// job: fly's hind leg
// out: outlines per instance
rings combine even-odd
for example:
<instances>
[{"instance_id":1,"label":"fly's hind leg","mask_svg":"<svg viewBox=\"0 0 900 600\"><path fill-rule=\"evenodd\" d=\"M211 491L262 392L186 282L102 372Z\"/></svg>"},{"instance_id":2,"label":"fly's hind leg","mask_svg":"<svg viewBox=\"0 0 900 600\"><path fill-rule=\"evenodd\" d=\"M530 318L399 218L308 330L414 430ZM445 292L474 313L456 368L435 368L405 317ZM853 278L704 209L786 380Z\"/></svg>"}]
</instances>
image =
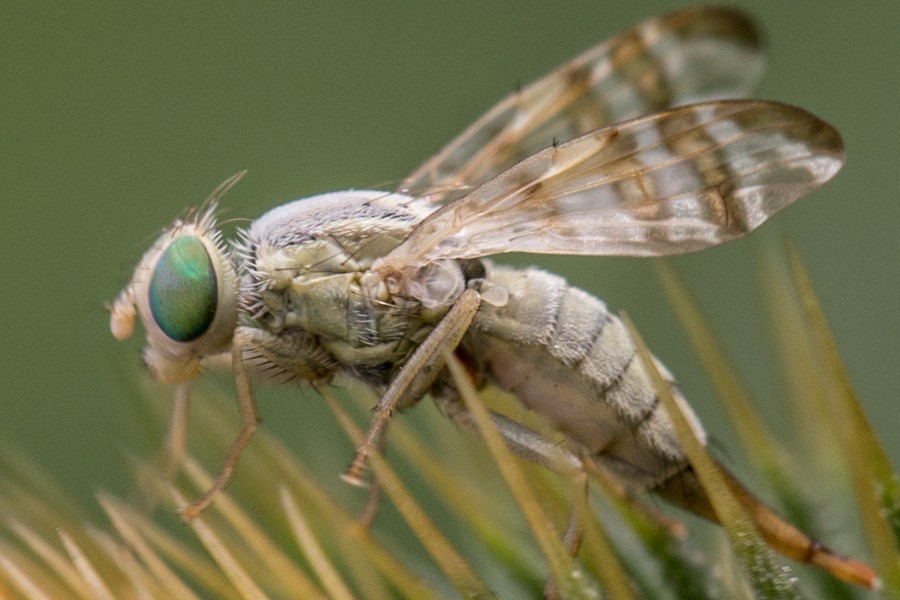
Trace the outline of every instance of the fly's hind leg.
<instances>
[{"instance_id":1,"label":"fly's hind leg","mask_svg":"<svg viewBox=\"0 0 900 600\"><path fill-rule=\"evenodd\" d=\"M563 539L563 543L572 556L576 554L581 542L583 516L579 507L587 506L587 476L583 462L576 454L549 440L536 431L498 413L490 411L490 416L509 449L519 457L547 468L571 479L576 483L580 496L576 501L576 505L569 517ZM432 391L435 403L446 416L455 422L477 433L478 429L476 422L454 389L449 386L441 386Z\"/></svg>"},{"instance_id":2,"label":"fly's hind leg","mask_svg":"<svg viewBox=\"0 0 900 600\"><path fill-rule=\"evenodd\" d=\"M375 407L373 419L364 441L357 450L353 460L341 479L353 485L362 486L367 482L364 473L369 455L379 447L388 423L396 407L424 394L432 384L444 365L444 352L455 349L473 321L481 301L479 292L470 288L463 292L449 311L400 369Z\"/></svg>"},{"instance_id":3,"label":"fly's hind leg","mask_svg":"<svg viewBox=\"0 0 900 600\"><path fill-rule=\"evenodd\" d=\"M490 411L491 418L510 450L521 458L542 466L571 479L582 491L580 500L586 500L588 478L596 479L604 489L637 512L673 535L677 536L683 533L683 525L639 501L609 473L589 457L581 457L570 450L548 439L536 431L504 415ZM439 409L454 422L477 433L477 425L453 386L441 384L432 388L432 396ZM570 516L563 539L564 545L574 555L580 546L583 517L576 508Z\"/></svg>"},{"instance_id":4,"label":"fly's hind leg","mask_svg":"<svg viewBox=\"0 0 900 600\"><path fill-rule=\"evenodd\" d=\"M510 450L521 458L545 467L557 473L575 473L584 469L581 459L572 452L546 438L536 431L504 415L490 411L491 418ZM432 391L434 401L440 410L449 418L458 424L473 431L478 431L476 422L455 391L447 385Z\"/></svg>"}]
</instances>

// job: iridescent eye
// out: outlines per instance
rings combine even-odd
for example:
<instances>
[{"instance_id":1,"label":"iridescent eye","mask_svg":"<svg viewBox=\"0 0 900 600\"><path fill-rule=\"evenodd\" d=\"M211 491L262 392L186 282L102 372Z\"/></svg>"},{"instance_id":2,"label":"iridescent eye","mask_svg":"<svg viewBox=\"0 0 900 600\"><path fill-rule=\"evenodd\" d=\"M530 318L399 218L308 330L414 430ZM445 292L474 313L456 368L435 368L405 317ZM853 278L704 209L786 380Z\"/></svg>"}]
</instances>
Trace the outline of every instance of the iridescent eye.
<instances>
[{"instance_id":1,"label":"iridescent eye","mask_svg":"<svg viewBox=\"0 0 900 600\"><path fill-rule=\"evenodd\" d=\"M172 241L158 259L149 285L149 305L156 324L170 339L181 342L188 342L199 337L208 329L214 318L217 304L217 277L207 249L197 236L185 236Z\"/></svg>"}]
</instances>

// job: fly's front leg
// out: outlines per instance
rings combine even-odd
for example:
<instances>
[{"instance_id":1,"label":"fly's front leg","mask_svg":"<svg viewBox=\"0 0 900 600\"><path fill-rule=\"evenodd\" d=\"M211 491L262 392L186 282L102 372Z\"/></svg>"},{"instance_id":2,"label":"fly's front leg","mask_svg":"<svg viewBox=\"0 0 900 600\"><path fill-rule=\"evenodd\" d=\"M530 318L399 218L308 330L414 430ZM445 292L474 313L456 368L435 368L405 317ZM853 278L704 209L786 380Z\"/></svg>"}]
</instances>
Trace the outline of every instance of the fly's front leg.
<instances>
[{"instance_id":1,"label":"fly's front leg","mask_svg":"<svg viewBox=\"0 0 900 600\"><path fill-rule=\"evenodd\" d=\"M246 445L250 440L258 425L259 419L246 367L243 360L243 344L236 338L232 346L232 364L241 420L241 429L230 447L221 471L213 484L202 497L179 511L180 516L186 520L191 520L210 504L217 493L223 489L232 474L238 459Z\"/></svg>"},{"instance_id":2,"label":"fly's front leg","mask_svg":"<svg viewBox=\"0 0 900 600\"><path fill-rule=\"evenodd\" d=\"M353 460L341 479L353 485L361 486L365 484L364 472L369 455L378 448L388 423L396 407L404 401L424 395L444 365L444 352L455 349L473 321L481 301L480 293L473 289L467 289L460 296L454 305L400 369L375 407L373 419L364 441L357 450Z\"/></svg>"},{"instance_id":3,"label":"fly's front leg","mask_svg":"<svg viewBox=\"0 0 900 600\"><path fill-rule=\"evenodd\" d=\"M164 483L173 481L178 470L182 464L186 453L186 424L189 405L190 387L190 382L185 382L175 385L175 391L165 446L153 462L161 469L161 479L155 474L143 471L139 474L138 487L140 501L148 513L153 513L162 495L165 491Z\"/></svg>"},{"instance_id":4,"label":"fly's front leg","mask_svg":"<svg viewBox=\"0 0 900 600\"><path fill-rule=\"evenodd\" d=\"M189 383L185 382L177 385L175 389L175 396L173 404L166 447L168 462L164 473L167 480L171 479L184 460L186 444L186 426L190 400Z\"/></svg>"}]
</instances>

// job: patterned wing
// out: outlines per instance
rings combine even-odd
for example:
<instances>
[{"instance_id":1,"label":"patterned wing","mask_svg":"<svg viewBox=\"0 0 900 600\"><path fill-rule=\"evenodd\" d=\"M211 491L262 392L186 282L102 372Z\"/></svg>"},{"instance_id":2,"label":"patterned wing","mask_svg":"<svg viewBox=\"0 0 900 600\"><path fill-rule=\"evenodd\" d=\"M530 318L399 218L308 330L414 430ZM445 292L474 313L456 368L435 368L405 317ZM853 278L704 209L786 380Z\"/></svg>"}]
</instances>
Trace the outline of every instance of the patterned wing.
<instances>
[{"instance_id":1,"label":"patterned wing","mask_svg":"<svg viewBox=\"0 0 900 600\"><path fill-rule=\"evenodd\" d=\"M472 191L430 214L402 244L384 258L384 268L409 269L443 258L471 258L507 252L594 255L658 256L695 251L740 237L795 200L829 180L843 165L843 146L839 135L831 126L799 108L765 101L735 100L697 103L608 127L539 152Z\"/></svg>"},{"instance_id":2,"label":"patterned wing","mask_svg":"<svg viewBox=\"0 0 900 600\"><path fill-rule=\"evenodd\" d=\"M408 177L398 190L432 203L445 202L458 197L529 156L558 142L563 142L612 124L690 102L746 96L757 84L764 67L759 33L749 17L734 9L704 7L682 10L647 21L586 52L501 102Z\"/></svg>"}]
</instances>

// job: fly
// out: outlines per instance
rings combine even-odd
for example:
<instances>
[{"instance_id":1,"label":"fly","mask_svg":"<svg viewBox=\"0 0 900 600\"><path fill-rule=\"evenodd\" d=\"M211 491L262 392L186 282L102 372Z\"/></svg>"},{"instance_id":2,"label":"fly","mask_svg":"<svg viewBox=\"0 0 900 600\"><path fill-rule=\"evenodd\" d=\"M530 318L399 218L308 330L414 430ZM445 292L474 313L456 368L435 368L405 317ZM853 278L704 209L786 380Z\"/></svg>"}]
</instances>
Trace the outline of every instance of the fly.
<instances>
[{"instance_id":1,"label":"fly","mask_svg":"<svg viewBox=\"0 0 900 600\"><path fill-rule=\"evenodd\" d=\"M184 450L183 422L191 383L209 363L226 361L233 371L242 425L218 478L205 495L181 511L187 520L197 515L224 486L258 423L251 380L324 384L341 373L382 391L368 432L344 478L361 484L368 455L379 445L393 411L411 406L427 393L458 423L472 422L443 363L450 350L470 366L476 384L505 388L566 436L575 455L595 462L632 488L653 491L697 513L715 519L623 323L600 300L544 270L506 267L486 257L509 252L588 255L663 256L696 251L737 239L833 177L845 161L841 137L830 125L798 107L746 98L762 74L763 58L756 28L744 14L728 8L694 8L652 19L590 50L502 101L403 181L396 191L342 191L294 201L268 211L227 244L216 227L216 202L238 177L225 182L203 206L169 226L145 255L112 308L111 327L118 340L130 337L138 314L148 337L144 357L157 378L174 386L176 398L170 447L176 457ZM768 543L788 556L823 566L840 577L871 586L875 576L865 565L837 556L777 517L734 481ZM499 429L513 450L540 463L547 444L537 432L500 418ZM658 363L677 400L694 417L667 370Z\"/></svg>"}]
</instances>

